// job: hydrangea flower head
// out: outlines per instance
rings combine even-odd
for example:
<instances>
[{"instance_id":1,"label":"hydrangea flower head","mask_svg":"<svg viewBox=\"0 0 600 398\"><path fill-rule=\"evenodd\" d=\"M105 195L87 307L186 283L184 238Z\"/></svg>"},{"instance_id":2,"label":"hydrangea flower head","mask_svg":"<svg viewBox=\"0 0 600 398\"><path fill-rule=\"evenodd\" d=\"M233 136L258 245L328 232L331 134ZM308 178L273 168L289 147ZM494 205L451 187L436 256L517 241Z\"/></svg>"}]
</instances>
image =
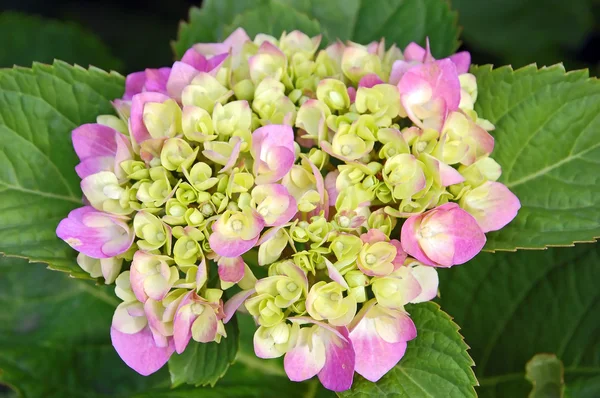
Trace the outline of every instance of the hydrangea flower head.
<instances>
[{"instance_id":1,"label":"hydrangea flower head","mask_svg":"<svg viewBox=\"0 0 600 398\"><path fill-rule=\"evenodd\" d=\"M295 31L278 38L261 34L252 39L240 28L223 43L197 43L170 67L134 73L127 77L124 97L113 102L120 117L101 115L96 123L83 125L73 131L73 144L80 161L77 170L87 206L72 211L58 226L57 235L79 252L78 263L93 277L104 277L122 301L114 313L111 335L114 347L126 364L144 376L160 369L174 352L182 353L191 341L218 343L227 337L225 325L241 307L255 319L254 349L258 358L284 357L284 369L293 382L317 376L325 387L338 392L351 388L354 372L376 382L399 362L418 332L405 306L430 300L437 296L438 280L435 267L450 267L468 261L483 248L486 232L500 229L514 218L520 206L518 199L499 181L501 168L490 156L495 142L489 132L494 127L472 109L477 97L477 79L468 73L470 55L464 52L436 61L428 50L412 42L403 52L394 45L387 49L383 40L365 45L337 42L319 51L321 39ZM258 280L253 273L252 251L268 275ZM242 290L231 297L226 290L236 285Z\"/></svg>"}]
</instances>

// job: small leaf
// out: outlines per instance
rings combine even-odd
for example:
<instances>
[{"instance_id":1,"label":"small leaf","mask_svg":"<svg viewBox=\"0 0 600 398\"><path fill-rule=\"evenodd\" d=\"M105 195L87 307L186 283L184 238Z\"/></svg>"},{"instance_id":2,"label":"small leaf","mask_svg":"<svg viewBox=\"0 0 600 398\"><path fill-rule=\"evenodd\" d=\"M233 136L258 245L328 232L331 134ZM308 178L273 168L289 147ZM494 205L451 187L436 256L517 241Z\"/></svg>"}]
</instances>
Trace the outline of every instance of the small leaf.
<instances>
[{"instance_id":1,"label":"small leaf","mask_svg":"<svg viewBox=\"0 0 600 398\"><path fill-rule=\"evenodd\" d=\"M83 205L79 181L74 169L78 161L71 144L71 131L79 125L95 121L97 115L114 113L110 101L121 96L124 89L124 78L115 72L108 73L93 67L87 70L78 66L72 66L56 60L53 65L34 64L32 69L20 68L0 70L0 189L2 196L0 203L0 252L10 256L26 257L33 262L48 262L51 268L68 272L77 277L90 278L75 263L75 252L55 236L57 223L74 208Z\"/></svg>"},{"instance_id":2,"label":"small leaf","mask_svg":"<svg viewBox=\"0 0 600 398\"><path fill-rule=\"evenodd\" d=\"M235 18L231 23L225 26L224 31L226 36L239 27L243 27L251 38L260 33L268 34L277 37L281 36L284 31L289 32L295 30L299 30L310 36L314 36L319 34L321 30L319 23L306 15L288 7L276 0L271 0L269 4L252 8L252 9L238 15Z\"/></svg>"},{"instance_id":3,"label":"small leaf","mask_svg":"<svg viewBox=\"0 0 600 398\"><path fill-rule=\"evenodd\" d=\"M214 386L217 381L222 377L233 362L236 356L239 346L239 330L235 316L226 326L227 337L222 339L220 343L199 343L191 339L185 351L181 354L174 354L169 361L169 370L171 377L171 382L174 387L180 386L185 383L197 386L209 385Z\"/></svg>"},{"instance_id":4,"label":"small leaf","mask_svg":"<svg viewBox=\"0 0 600 398\"><path fill-rule=\"evenodd\" d=\"M526 378L532 383L533 388L528 398L562 398L564 387L564 370L562 362L553 354L537 354L526 364Z\"/></svg>"},{"instance_id":5,"label":"small leaf","mask_svg":"<svg viewBox=\"0 0 600 398\"><path fill-rule=\"evenodd\" d=\"M433 55L439 58L451 55L459 46L459 28L457 23L458 14L450 9L449 2L445 0L362 0L360 9L353 24L354 28L351 36L353 41L363 43L380 40L384 36L388 46L395 42L400 49L413 41L425 46L425 38L429 37Z\"/></svg>"},{"instance_id":6,"label":"small leaf","mask_svg":"<svg viewBox=\"0 0 600 398\"><path fill-rule=\"evenodd\" d=\"M179 28L177 40L171 43L177 59L181 58L187 49L196 43L203 42L219 42L224 40L227 36L224 32L224 27L232 22L237 15L262 5L268 4L271 0L204 0L202 8L192 7L189 13L189 22L181 22Z\"/></svg>"},{"instance_id":7,"label":"small leaf","mask_svg":"<svg viewBox=\"0 0 600 398\"><path fill-rule=\"evenodd\" d=\"M459 328L446 313L442 311L437 304L429 302L420 304L407 306L407 310L414 321L417 329L417 338L409 342L405 355L396 367L391 370L381 379L376 383L369 382L360 376L356 376L351 390L337 394L341 397L380 397L387 396L400 398L417 397L476 397L474 386L477 382L472 369L473 361L467 352L468 347L459 332Z\"/></svg>"},{"instance_id":8,"label":"small leaf","mask_svg":"<svg viewBox=\"0 0 600 398\"><path fill-rule=\"evenodd\" d=\"M29 66L34 62L50 63L55 59L61 59L70 63L75 63L86 66L93 65L106 69L121 69L122 63L112 56L108 47L101 42L99 38L75 23L58 21L14 12L3 12L0 16L0 35L3 39L0 48L0 67L10 67L14 65Z\"/></svg>"},{"instance_id":9,"label":"small leaf","mask_svg":"<svg viewBox=\"0 0 600 398\"><path fill-rule=\"evenodd\" d=\"M479 397L525 397L531 390L531 385L525 378L525 364L535 355L542 352L555 354L564 363L566 387L569 391L572 382L574 390L583 391L590 388L595 394L586 395L593 397L600 396L600 383L593 383L593 379L600 377L598 333L600 329L600 318L596 315L600 309L600 296L598 288L600 277L600 244L594 244L535 252L522 251L515 253L483 253L470 262L448 270L440 270L440 304L462 327L466 340L471 347L470 353L477 365L475 371L481 386L478 390ZM587 396L583 394L571 397Z\"/></svg>"},{"instance_id":10,"label":"small leaf","mask_svg":"<svg viewBox=\"0 0 600 398\"><path fill-rule=\"evenodd\" d=\"M497 126L493 132L496 142L496 147L492 155L503 168L501 181L519 197L522 207L514 221L500 231L489 233L486 250L514 250L520 248L544 248L548 246L568 246L578 242L589 242L600 236L600 178L597 172L600 156L600 81L588 78L587 70L566 73L562 65L538 69L533 65L514 71L509 66L493 70L490 65L471 68L477 78L479 95L476 104L476 110L481 117L488 119Z\"/></svg>"}]
</instances>

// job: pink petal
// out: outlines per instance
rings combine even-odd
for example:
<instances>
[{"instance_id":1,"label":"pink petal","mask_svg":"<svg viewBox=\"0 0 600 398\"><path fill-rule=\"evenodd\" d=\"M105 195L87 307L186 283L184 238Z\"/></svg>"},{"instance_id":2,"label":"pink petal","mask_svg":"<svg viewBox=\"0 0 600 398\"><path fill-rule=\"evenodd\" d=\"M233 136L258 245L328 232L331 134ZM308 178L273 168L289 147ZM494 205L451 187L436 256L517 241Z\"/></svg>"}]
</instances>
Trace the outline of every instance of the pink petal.
<instances>
[{"instance_id":1,"label":"pink petal","mask_svg":"<svg viewBox=\"0 0 600 398\"><path fill-rule=\"evenodd\" d=\"M442 186L446 187L452 185L461 183L465 181L465 178L454 168L442 162L438 162L439 164L439 169L441 180Z\"/></svg>"},{"instance_id":2,"label":"pink petal","mask_svg":"<svg viewBox=\"0 0 600 398\"><path fill-rule=\"evenodd\" d=\"M406 72L411 68L417 64L409 62L402 60L398 60L393 63L391 73L390 72L389 84L397 85Z\"/></svg>"},{"instance_id":3,"label":"pink petal","mask_svg":"<svg viewBox=\"0 0 600 398\"><path fill-rule=\"evenodd\" d=\"M160 369L168 360L174 351L174 346L171 338L167 347L156 347L152 334L148 326L136 334L127 334L120 332L111 326L111 338L113 346L121 358L127 365L140 374L144 376L150 375Z\"/></svg>"},{"instance_id":4,"label":"pink petal","mask_svg":"<svg viewBox=\"0 0 600 398\"><path fill-rule=\"evenodd\" d=\"M475 207L478 210L472 214L477 221L483 232L495 231L501 229L515 218L521 206L518 198L503 184L496 182L488 181L481 186L468 193L464 200L469 201L470 197L483 196L472 199L475 203L469 206Z\"/></svg>"},{"instance_id":5,"label":"pink petal","mask_svg":"<svg viewBox=\"0 0 600 398\"><path fill-rule=\"evenodd\" d=\"M180 102L183 89L190 84L193 79L201 72L193 66L183 62L176 61L173 65L170 75L166 84L166 88L169 95ZM195 51L191 48L189 51Z\"/></svg>"},{"instance_id":6,"label":"pink petal","mask_svg":"<svg viewBox=\"0 0 600 398\"><path fill-rule=\"evenodd\" d=\"M417 215L413 215L406 220L402 226L401 231L401 238L400 240L404 251L422 263L428 265L438 265L431 261L420 247L417 239L418 229L422 220L422 214Z\"/></svg>"},{"instance_id":7,"label":"pink petal","mask_svg":"<svg viewBox=\"0 0 600 398\"><path fill-rule=\"evenodd\" d=\"M243 258L238 256L233 258L224 257L220 257L218 261L218 273L221 280L226 282L237 283L243 278L245 269L245 264Z\"/></svg>"},{"instance_id":8,"label":"pink petal","mask_svg":"<svg viewBox=\"0 0 600 398\"><path fill-rule=\"evenodd\" d=\"M463 74L468 72L470 67L471 59L470 52L464 51L452 55L448 58L455 64L458 75L459 74Z\"/></svg>"},{"instance_id":9,"label":"pink petal","mask_svg":"<svg viewBox=\"0 0 600 398\"><path fill-rule=\"evenodd\" d=\"M410 42L407 46L403 52L404 58L407 61L413 61L424 62L426 55L426 50L415 42Z\"/></svg>"},{"instance_id":10,"label":"pink petal","mask_svg":"<svg viewBox=\"0 0 600 398\"><path fill-rule=\"evenodd\" d=\"M384 241L388 241L388 239L386 235L380 230L375 228L372 228L366 233L360 235L360 239L365 243L367 243L371 244Z\"/></svg>"},{"instance_id":11,"label":"pink petal","mask_svg":"<svg viewBox=\"0 0 600 398\"><path fill-rule=\"evenodd\" d=\"M286 353L284 359L284 369L290 380L295 381L303 381L312 377L321 371L325 365L326 359L322 353L313 353L325 350L323 342L314 333L311 337L312 343L301 341L293 348ZM301 328L300 332L302 335L303 331ZM302 341L302 336L299 337Z\"/></svg>"},{"instance_id":12,"label":"pink petal","mask_svg":"<svg viewBox=\"0 0 600 398\"><path fill-rule=\"evenodd\" d=\"M258 240L259 236L258 234L254 239L248 240L244 240L237 238L229 239L218 233L212 233L209 239L209 243L212 250L219 255L225 257L237 257L245 253L254 247Z\"/></svg>"},{"instance_id":13,"label":"pink petal","mask_svg":"<svg viewBox=\"0 0 600 398\"><path fill-rule=\"evenodd\" d=\"M207 72L206 67L207 69L207 58L202 54L195 49L190 47L184 54L181 60L181 62L191 66L199 71Z\"/></svg>"},{"instance_id":14,"label":"pink petal","mask_svg":"<svg viewBox=\"0 0 600 398\"><path fill-rule=\"evenodd\" d=\"M376 85L385 83L379 78L380 77L376 74L368 74L364 76L363 76L359 82L358 87L362 87L371 88Z\"/></svg>"},{"instance_id":15,"label":"pink petal","mask_svg":"<svg viewBox=\"0 0 600 398\"><path fill-rule=\"evenodd\" d=\"M181 311L182 307L192 302L192 296L193 292L189 292L181 301L176 312L173 323L173 339L176 352L180 354L185 350L191 338L191 326L196 318L191 311Z\"/></svg>"},{"instance_id":16,"label":"pink petal","mask_svg":"<svg viewBox=\"0 0 600 398\"><path fill-rule=\"evenodd\" d=\"M423 265L413 266L411 272L413 277L416 279L421 287L421 293L410 301L413 303L425 302L433 299L437 296L439 281L437 270L432 267Z\"/></svg>"},{"instance_id":17,"label":"pink petal","mask_svg":"<svg viewBox=\"0 0 600 398\"><path fill-rule=\"evenodd\" d=\"M337 191L336 184L337 178L340 173L337 169L334 171L332 171L327 174L324 181L325 186L328 193L329 202L329 206L335 206L336 201L339 194L338 189Z\"/></svg>"},{"instance_id":18,"label":"pink petal","mask_svg":"<svg viewBox=\"0 0 600 398\"><path fill-rule=\"evenodd\" d=\"M342 275L328 259L324 258L328 272L328 274L331 279L339 284L346 289L349 289L349 287Z\"/></svg>"},{"instance_id":19,"label":"pink petal","mask_svg":"<svg viewBox=\"0 0 600 398\"><path fill-rule=\"evenodd\" d=\"M75 168L77 175L82 179L102 171L113 171L115 164L115 158L112 156L107 156L105 157L99 156L97 157L89 157L79 163Z\"/></svg>"},{"instance_id":20,"label":"pink petal","mask_svg":"<svg viewBox=\"0 0 600 398\"><path fill-rule=\"evenodd\" d=\"M144 70L139 72L135 72L127 75L125 83L125 93L122 99L129 100L136 94L142 92L146 81L146 74Z\"/></svg>"},{"instance_id":21,"label":"pink petal","mask_svg":"<svg viewBox=\"0 0 600 398\"><path fill-rule=\"evenodd\" d=\"M130 130L133 137L138 144L140 144L145 141L152 138L143 121L143 113L144 105L148 102L162 103L168 100L170 98L163 94L156 92L145 92L136 95L132 98L131 111L129 122Z\"/></svg>"},{"instance_id":22,"label":"pink petal","mask_svg":"<svg viewBox=\"0 0 600 398\"><path fill-rule=\"evenodd\" d=\"M72 137L73 146L78 157L82 160L92 157L114 157L117 150L117 144L115 140L115 136L120 133L110 127L94 123L92 124L85 124L80 126L73 130Z\"/></svg>"},{"instance_id":23,"label":"pink petal","mask_svg":"<svg viewBox=\"0 0 600 398\"><path fill-rule=\"evenodd\" d=\"M375 320L364 317L353 330L350 334L350 338L355 351L356 358L355 371L369 381L376 382L397 364L404 355L407 345L406 341L401 341L394 343L387 342L380 337L375 327Z\"/></svg>"},{"instance_id":24,"label":"pink petal","mask_svg":"<svg viewBox=\"0 0 600 398\"><path fill-rule=\"evenodd\" d=\"M224 312L225 316L223 319L223 323L227 323L233 316L237 310L245 301L248 297L255 293L255 289L251 289L247 290L243 290L239 292L230 298L224 305Z\"/></svg>"},{"instance_id":25,"label":"pink petal","mask_svg":"<svg viewBox=\"0 0 600 398\"><path fill-rule=\"evenodd\" d=\"M320 329L321 333L325 341L326 362L324 366L318 374L318 377L324 387L333 391L344 391L349 389L352 384L355 365L355 352L352 343L349 338L347 327L337 327L337 331L343 335L344 339L338 337L325 329Z\"/></svg>"},{"instance_id":26,"label":"pink petal","mask_svg":"<svg viewBox=\"0 0 600 398\"><path fill-rule=\"evenodd\" d=\"M116 217L99 211L90 206L86 206L74 210L70 212L67 218L62 220L59 224L56 231L57 236L63 240L76 250L93 258L106 258L113 257L128 250L132 243L134 235L130 230L127 225Z\"/></svg>"},{"instance_id":27,"label":"pink petal","mask_svg":"<svg viewBox=\"0 0 600 398\"><path fill-rule=\"evenodd\" d=\"M145 83L144 91L152 92L156 92L166 94L166 85L171 69L172 68L166 67L155 69L146 69L146 77L147 79Z\"/></svg>"}]
</instances>

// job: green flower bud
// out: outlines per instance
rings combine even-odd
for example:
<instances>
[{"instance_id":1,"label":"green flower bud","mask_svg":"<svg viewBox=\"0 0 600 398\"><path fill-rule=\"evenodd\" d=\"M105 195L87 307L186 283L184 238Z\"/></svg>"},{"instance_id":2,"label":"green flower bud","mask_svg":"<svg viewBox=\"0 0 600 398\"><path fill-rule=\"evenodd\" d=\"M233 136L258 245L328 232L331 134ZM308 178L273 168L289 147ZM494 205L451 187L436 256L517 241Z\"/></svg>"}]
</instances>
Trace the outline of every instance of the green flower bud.
<instances>
[{"instance_id":1,"label":"green flower bud","mask_svg":"<svg viewBox=\"0 0 600 398\"><path fill-rule=\"evenodd\" d=\"M417 157L424 153L429 154L434 153L435 149L438 144L439 133L433 129L428 129L422 130L415 127L403 129L402 134L407 143L411 146L412 154Z\"/></svg>"},{"instance_id":2,"label":"green flower bud","mask_svg":"<svg viewBox=\"0 0 600 398\"><path fill-rule=\"evenodd\" d=\"M472 110L477 99L478 91L477 84L475 76L469 73L465 73L460 75L459 74L459 79L461 88L461 92L459 108L466 110Z\"/></svg>"},{"instance_id":3,"label":"green flower bud","mask_svg":"<svg viewBox=\"0 0 600 398\"><path fill-rule=\"evenodd\" d=\"M162 103L149 102L144 105L143 114L143 120L146 127L152 138L170 138L182 133L182 111L178 104L174 100L170 99Z\"/></svg>"},{"instance_id":4,"label":"green flower bud","mask_svg":"<svg viewBox=\"0 0 600 398\"><path fill-rule=\"evenodd\" d=\"M216 208L216 213L220 214L221 213L226 209L229 202L229 201L228 197L224 194L219 192L217 192L212 195L210 200L214 205ZM205 214L204 211L203 214Z\"/></svg>"},{"instance_id":5,"label":"green flower bud","mask_svg":"<svg viewBox=\"0 0 600 398\"><path fill-rule=\"evenodd\" d=\"M318 84L316 92L317 99L324 103L333 111L338 111L346 109L350 106L350 100L346 86L342 81L334 79L324 79Z\"/></svg>"},{"instance_id":6,"label":"green flower bud","mask_svg":"<svg viewBox=\"0 0 600 398\"><path fill-rule=\"evenodd\" d=\"M198 201L198 196L197 192L190 184L186 183L181 183L176 190L176 197L182 204L187 205L194 202Z\"/></svg>"},{"instance_id":7,"label":"green flower bud","mask_svg":"<svg viewBox=\"0 0 600 398\"><path fill-rule=\"evenodd\" d=\"M173 247L173 253L175 262L179 265L184 267L193 265L197 262L198 258L202 253L198 242L191 237L186 235L185 235L178 238Z\"/></svg>"},{"instance_id":8,"label":"green flower bud","mask_svg":"<svg viewBox=\"0 0 600 398\"><path fill-rule=\"evenodd\" d=\"M321 216L316 216L311 219L310 223L305 229L308 236L311 241L312 241L314 246L317 247L323 244L327 239L332 229L332 227L325 217Z\"/></svg>"},{"instance_id":9,"label":"green flower bud","mask_svg":"<svg viewBox=\"0 0 600 398\"><path fill-rule=\"evenodd\" d=\"M344 160L358 160L373 150L374 140L365 139L357 133L362 133L365 131L359 126L352 125L356 127L351 129L351 126L345 125L340 126L333 138L331 145L325 142L321 143L321 146L326 149L331 148L328 151L337 157Z\"/></svg>"},{"instance_id":10,"label":"green flower bud","mask_svg":"<svg viewBox=\"0 0 600 398\"><path fill-rule=\"evenodd\" d=\"M246 300L245 305L249 313L256 318L259 325L267 327L271 327L276 325L284 319L284 314L280 308L275 303L275 298L268 294L259 294Z\"/></svg>"},{"instance_id":11,"label":"green flower bud","mask_svg":"<svg viewBox=\"0 0 600 398\"><path fill-rule=\"evenodd\" d=\"M383 232L388 238L396 225L397 219L385 213L384 209L378 209L369 216L368 221L368 229L377 229Z\"/></svg>"},{"instance_id":12,"label":"green flower bud","mask_svg":"<svg viewBox=\"0 0 600 398\"><path fill-rule=\"evenodd\" d=\"M291 324L283 321L272 327L261 326L255 331L254 338L255 346L260 348L261 352L268 353L269 358L276 358L281 356L295 346L297 341L300 327L296 322Z\"/></svg>"},{"instance_id":13,"label":"green flower bud","mask_svg":"<svg viewBox=\"0 0 600 398\"><path fill-rule=\"evenodd\" d=\"M203 142L214 140L218 137L214 133L213 122L208 112L202 108L194 106L185 106L183 110L182 125L183 132L186 138L191 141L204 143Z\"/></svg>"},{"instance_id":14,"label":"green flower bud","mask_svg":"<svg viewBox=\"0 0 600 398\"><path fill-rule=\"evenodd\" d=\"M329 164L330 159L328 154L325 152L319 149L315 148L311 148L311 149L308 155L309 160L320 170L322 170L325 166Z\"/></svg>"},{"instance_id":15,"label":"green flower bud","mask_svg":"<svg viewBox=\"0 0 600 398\"><path fill-rule=\"evenodd\" d=\"M425 165L411 154L398 154L387 160L384 166L383 173L384 180L391 190L394 198L399 199L406 199L411 197L426 187Z\"/></svg>"},{"instance_id":16,"label":"green flower bud","mask_svg":"<svg viewBox=\"0 0 600 398\"><path fill-rule=\"evenodd\" d=\"M408 303L407 297L409 297L415 283L414 277L410 275L411 271L409 267L403 266L389 276L383 277L376 277L372 278L371 283L374 295L379 305L393 309L402 309L404 305Z\"/></svg>"},{"instance_id":17,"label":"green flower bud","mask_svg":"<svg viewBox=\"0 0 600 398\"><path fill-rule=\"evenodd\" d=\"M145 163L141 161L127 160L120 163L120 167L123 169L126 174L128 179L140 180L149 178L149 171L146 167Z\"/></svg>"},{"instance_id":18,"label":"green flower bud","mask_svg":"<svg viewBox=\"0 0 600 398\"><path fill-rule=\"evenodd\" d=\"M314 74L318 77L322 79L327 77L340 78L342 73L341 65L337 62L323 50L324 51L320 51L316 58L315 63Z\"/></svg>"},{"instance_id":19,"label":"green flower bud","mask_svg":"<svg viewBox=\"0 0 600 398\"><path fill-rule=\"evenodd\" d=\"M250 79L244 79L235 84L233 88L234 93L236 97L240 100L244 100L249 102L253 100L255 91L255 87Z\"/></svg>"},{"instance_id":20,"label":"green flower bud","mask_svg":"<svg viewBox=\"0 0 600 398\"><path fill-rule=\"evenodd\" d=\"M397 248L388 242L382 241L371 244L365 243L360 252L357 261L359 268L370 275L387 275L394 271L394 263L397 253Z\"/></svg>"},{"instance_id":21,"label":"green flower bud","mask_svg":"<svg viewBox=\"0 0 600 398\"><path fill-rule=\"evenodd\" d=\"M374 73L378 75L382 74L381 60L377 55L369 53L366 48L361 46L362 47L347 47L344 51L341 63L341 67L344 75L354 83L357 84L363 76Z\"/></svg>"},{"instance_id":22,"label":"green flower bud","mask_svg":"<svg viewBox=\"0 0 600 398\"><path fill-rule=\"evenodd\" d=\"M384 128L377 131L377 140L383 144L379 152L379 157L383 159L388 159L396 155L401 154L406 154L410 153L410 149L402 134L398 130L390 128Z\"/></svg>"},{"instance_id":23,"label":"green flower bud","mask_svg":"<svg viewBox=\"0 0 600 398\"><path fill-rule=\"evenodd\" d=\"M303 129L305 133L302 137L313 139L319 143L324 140L326 140L327 131L326 120L331 115L331 111L324 102L316 100L306 101L299 109L296 120L296 127Z\"/></svg>"},{"instance_id":24,"label":"green flower bud","mask_svg":"<svg viewBox=\"0 0 600 398\"><path fill-rule=\"evenodd\" d=\"M369 277L359 270L351 270L344 275L344 278L348 284L350 288L360 287L364 287L369 285Z\"/></svg>"},{"instance_id":25,"label":"green flower bud","mask_svg":"<svg viewBox=\"0 0 600 398\"><path fill-rule=\"evenodd\" d=\"M249 191L254 185L254 178L252 174L247 172L241 172L236 167L229 178L227 187L226 192L229 197L236 193L245 193Z\"/></svg>"},{"instance_id":26,"label":"green flower bud","mask_svg":"<svg viewBox=\"0 0 600 398\"><path fill-rule=\"evenodd\" d=\"M365 206L365 203L372 202L375 198L375 194L373 189L366 189L360 184L356 184L346 188L339 193L335 206L338 211L349 210L357 209L357 208Z\"/></svg>"},{"instance_id":27,"label":"green flower bud","mask_svg":"<svg viewBox=\"0 0 600 398\"><path fill-rule=\"evenodd\" d=\"M188 210L187 205L182 203L177 199L172 198L172 199L167 200L165 208L165 216L162 217L162 220L166 223L170 225L182 225L186 222L184 218L185 212Z\"/></svg>"},{"instance_id":28,"label":"green flower bud","mask_svg":"<svg viewBox=\"0 0 600 398\"><path fill-rule=\"evenodd\" d=\"M168 170L181 172L184 169L188 169L192 164L196 158L199 148L193 149L191 147L187 142L179 138L171 138L166 140L163 146L160 157L162 166Z\"/></svg>"},{"instance_id":29,"label":"green flower bud","mask_svg":"<svg viewBox=\"0 0 600 398\"><path fill-rule=\"evenodd\" d=\"M314 274L316 269L316 265L313 261L314 259L309 251L301 251L291 255L295 265L305 272Z\"/></svg>"},{"instance_id":30,"label":"green flower bud","mask_svg":"<svg viewBox=\"0 0 600 398\"><path fill-rule=\"evenodd\" d=\"M460 165L458 170L462 176L466 178L466 183L473 187L477 187L487 181L497 181L501 174L501 166L493 159L489 157L484 157L469 166Z\"/></svg>"},{"instance_id":31,"label":"green flower bud","mask_svg":"<svg viewBox=\"0 0 600 398\"><path fill-rule=\"evenodd\" d=\"M184 217L186 224L190 226L199 227L203 226L205 222L205 217L201 210L197 208L191 208L186 210Z\"/></svg>"},{"instance_id":32,"label":"green flower bud","mask_svg":"<svg viewBox=\"0 0 600 398\"><path fill-rule=\"evenodd\" d=\"M247 102L245 101L233 101L224 106L220 104L216 104L213 113L213 119L214 131L218 134L228 137L233 135L242 137L250 134L252 112Z\"/></svg>"},{"instance_id":33,"label":"green flower bud","mask_svg":"<svg viewBox=\"0 0 600 398\"><path fill-rule=\"evenodd\" d=\"M285 228L279 228L273 237L264 242L259 246L258 255L258 263L260 266L271 264L279 259L284 249L288 246L288 242L291 246L290 238ZM269 233L272 230L266 230L265 235Z\"/></svg>"},{"instance_id":34,"label":"green flower bud","mask_svg":"<svg viewBox=\"0 0 600 398\"><path fill-rule=\"evenodd\" d=\"M215 104L218 103L225 104L233 92L225 87L214 77L207 73L201 73L193 79L190 85L186 86L182 93L182 103L184 106L193 105L204 109L210 114L212 114Z\"/></svg>"},{"instance_id":35,"label":"green flower bud","mask_svg":"<svg viewBox=\"0 0 600 398\"><path fill-rule=\"evenodd\" d=\"M330 247L334 254L337 261L333 264L343 275L350 269L356 268L356 261L363 244L362 240L358 236L347 234L341 234L331 241Z\"/></svg>"},{"instance_id":36,"label":"green flower bud","mask_svg":"<svg viewBox=\"0 0 600 398\"><path fill-rule=\"evenodd\" d=\"M197 162L186 175L186 177L192 186L199 191L205 191L213 187L218 182L218 178L212 176L212 168L208 164L201 162Z\"/></svg>"},{"instance_id":37,"label":"green flower bud","mask_svg":"<svg viewBox=\"0 0 600 398\"><path fill-rule=\"evenodd\" d=\"M367 112L373 115L378 126L385 127L389 127L392 123L392 119L396 118L400 114L402 107L400 100L400 94L397 87L389 84L380 84L371 88L363 87L359 87L356 94L355 104L357 112L362 114Z\"/></svg>"},{"instance_id":38,"label":"green flower bud","mask_svg":"<svg viewBox=\"0 0 600 398\"><path fill-rule=\"evenodd\" d=\"M311 288L306 301L306 310L313 319L318 320L326 320L331 324L335 326L344 326L349 324L356 314L357 304L355 298L351 296L344 297L343 293L346 289L336 282L325 283L323 280L313 285Z\"/></svg>"},{"instance_id":39,"label":"green flower bud","mask_svg":"<svg viewBox=\"0 0 600 398\"><path fill-rule=\"evenodd\" d=\"M156 216L144 211L140 211L134 216L133 225L136 236L140 239L136 242L139 248L145 251L150 251L159 249L169 241L170 243L170 237L168 235L164 225Z\"/></svg>"}]
</instances>

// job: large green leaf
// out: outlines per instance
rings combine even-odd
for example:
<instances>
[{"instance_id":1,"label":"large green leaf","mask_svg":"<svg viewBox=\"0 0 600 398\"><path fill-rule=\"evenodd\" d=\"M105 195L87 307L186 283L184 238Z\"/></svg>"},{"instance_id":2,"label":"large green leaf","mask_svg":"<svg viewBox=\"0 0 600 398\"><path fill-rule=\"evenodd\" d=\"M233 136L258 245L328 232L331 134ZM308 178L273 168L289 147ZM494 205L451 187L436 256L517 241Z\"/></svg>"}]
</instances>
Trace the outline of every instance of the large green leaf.
<instances>
[{"instance_id":1,"label":"large green leaf","mask_svg":"<svg viewBox=\"0 0 600 398\"><path fill-rule=\"evenodd\" d=\"M525 365L537 353L554 353L563 362L567 391L574 382L573 390L582 391L593 387L595 393L587 396L600 396L600 383L588 384L590 378L600 379L600 319L597 315L600 310L600 296L598 285L600 278L600 244L590 245L579 245L574 248L551 249L541 252L483 253L469 263L440 272L441 305L461 325L466 340L471 347L470 352L477 365L475 371L480 383L479 393L480 397L525 397L531 390L531 385L525 378ZM582 397L587 395L572 395L572 397Z\"/></svg>"},{"instance_id":2,"label":"large green leaf","mask_svg":"<svg viewBox=\"0 0 600 398\"><path fill-rule=\"evenodd\" d=\"M0 70L0 190L2 197L0 204L0 252L10 256L26 257L32 261L49 263L52 268L70 272L75 276L82 277L88 276L74 263L74 251L56 237L55 229L59 221L67 215L70 210L82 204L78 177L73 169L78 161L71 144L71 131L79 125L95 121L97 115L114 113L109 100L122 96L124 88L124 78L115 72L108 73L93 67L88 70L59 61L51 65L34 64L32 69L18 68Z\"/></svg>"},{"instance_id":3,"label":"large green leaf","mask_svg":"<svg viewBox=\"0 0 600 398\"><path fill-rule=\"evenodd\" d=\"M337 394L341 397L394 397L398 398L427 397L476 397L474 386L477 382L472 369L473 361L467 352L468 347L459 332L459 328L446 313L442 311L437 304L429 302L420 304L407 306L408 311L413 319L417 328L417 338L409 342L405 355L398 365L391 370L381 379L376 383L370 382L359 376L355 377L354 383L350 391Z\"/></svg>"},{"instance_id":4,"label":"large green leaf","mask_svg":"<svg viewBox=\"0 0 600 398\"><path fill-rule=\"evenodd\" d=\"M214 385L225 373L231 364L235 360L239 345L239 330L235 317L226 326L227 338L222 339L220 343L199 343L192 340L188 345L182 354L174 354L169 361L169 369L171 376L171 382L174 388L185 383L197 386L209 385Z\"/></svg>"},{"instance_id":5,"label":"large green leaf","mask_svg":"<svg viewBox=\"0 0 600 398\"><path fill-rule=\"evenodd\" d=\"M501 181L520 198L522 206L516 219L503 229L489 234L486 250L514 250L518 248L539 248L571 245L575 242L589 242L600 236L600 178L598 173L600 150L600 82L594 79L588 79L586 71L565 72L561 64L539 70L533 65L514 71L509 66L493 70L490 65L472 68L472 72L477 76L479 91L476 107L478 113L496 125L496 130L492 132L496 140L496 148L492 155L504 169Z\"/></svg>"},{"instance_id":6,"label":"large green leaf","mask_svg":"<svg viewBox=\"0 0 600 398\"><path fill-rule=\"evenodd\" d=\"M433 54L439 57L446 56L457 50L459 29L457 25L457 13L450 10L449 3L445 0L335 0L329 1L307 0L206 0L202 8L193 7L190 11L189 22L181 22L178 39L172 44L177 57L181 57L190 46L199 42L221 42L231 31L240 26L244 27L251 36L260 33L268 33L277 36L283 32L298 29L308 34L323 33L325 43L331 43L338 38L363 43L380 40L384 36L389 44L394 43L402 47L415 40L424 46L426 37L430 38Z\"/></svg>"},{"instance_id":7,"label":"large green leaf","mask_svg":"<svg viewBox=\"0 0 600 398\"><path fill-rule=\"evenodd\" d=\"M86 66L91 65L106 69L117 69L121 68L121 63L111 55L110 50L94 35L76 24L45 19L39 17L12 12L3 12L0 16L0 37L2 37L2 46L0 46L0 67L12 67L13 65L30 66L33 61L50 63L55 59L60 59L70 63L75 63Z\"/></svg>"}]
</instances>

